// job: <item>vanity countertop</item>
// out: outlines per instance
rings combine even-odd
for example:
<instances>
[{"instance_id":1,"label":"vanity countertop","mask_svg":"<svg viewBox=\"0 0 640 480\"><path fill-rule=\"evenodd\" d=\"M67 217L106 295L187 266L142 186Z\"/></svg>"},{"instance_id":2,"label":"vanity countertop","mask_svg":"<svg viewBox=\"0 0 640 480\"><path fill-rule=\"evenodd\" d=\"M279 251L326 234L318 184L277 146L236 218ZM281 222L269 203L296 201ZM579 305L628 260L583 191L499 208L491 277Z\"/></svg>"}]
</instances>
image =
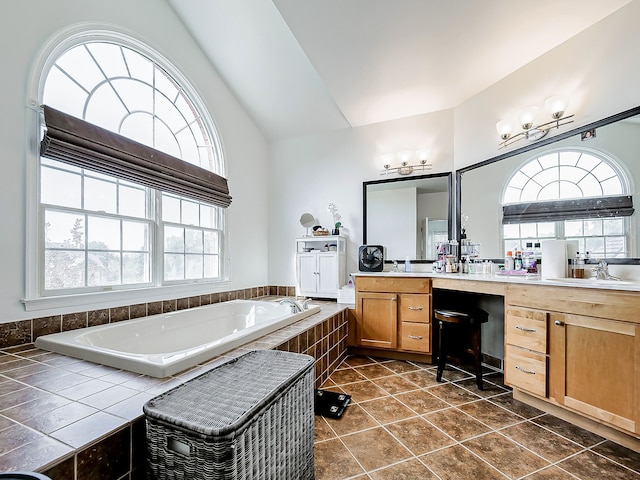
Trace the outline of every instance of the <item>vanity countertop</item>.
<instances>
[{"instance_id":1,"label":"vanity countertop","mask_svg":"<svg viewBox=\"0 0 640 480\"><path fill-rule=\"evenodd\" d=\"M385 271L383 272L357 272L350 274L354 277L361 276L371 276L409 278L413 277L424 278L433 278L433 288L446 288L458 282L469 282L469 284L499 284L503 285L510 284L518 284L568 287L631 291L640 291L640 281L624 280L597 280L593 278L561 278L543 279L538 275L465 274L461 273L408 272L395 272Z\"/></svg>"}]
</instances>

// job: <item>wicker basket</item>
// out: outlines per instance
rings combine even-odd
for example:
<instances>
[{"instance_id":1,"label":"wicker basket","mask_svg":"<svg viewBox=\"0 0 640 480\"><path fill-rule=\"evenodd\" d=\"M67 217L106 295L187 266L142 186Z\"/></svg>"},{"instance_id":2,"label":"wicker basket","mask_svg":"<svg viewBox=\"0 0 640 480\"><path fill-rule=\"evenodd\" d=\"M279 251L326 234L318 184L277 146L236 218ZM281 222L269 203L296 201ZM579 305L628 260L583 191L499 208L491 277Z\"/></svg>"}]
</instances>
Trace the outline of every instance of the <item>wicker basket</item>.
<instances>
[{"instance_id":1,"label":"wicker basket","mask_svg":"<svg viewBox=\"0 0 640 480\"><path fill-rule=\"evenodd\" d=\"M143 408L146 417L148 448L148 477L154 479L246 479L301 480L314 478L313 443L314 437L313 358L306 355L274 350L262 350L251 352L218 367L148 401Z\"/></svg>"}]
</instances>

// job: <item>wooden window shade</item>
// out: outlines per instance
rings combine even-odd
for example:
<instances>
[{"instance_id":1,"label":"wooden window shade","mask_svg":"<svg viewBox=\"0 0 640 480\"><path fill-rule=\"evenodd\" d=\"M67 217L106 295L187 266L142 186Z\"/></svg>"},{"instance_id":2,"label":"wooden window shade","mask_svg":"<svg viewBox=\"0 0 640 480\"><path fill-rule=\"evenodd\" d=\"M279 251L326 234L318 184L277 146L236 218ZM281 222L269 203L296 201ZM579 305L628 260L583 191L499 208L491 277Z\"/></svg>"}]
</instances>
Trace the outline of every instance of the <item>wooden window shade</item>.
<instances>
[{"instance_id":1,"label":"wooden window shade","mask_svg":"<svg viewBox=\"0 0 640 480\"><path fill-rule=\"evenodd\" d=\"M179 195L225 208L231 204L227 180L217 174L125 137L44 105L44 115L46 130L41 146L40 154L45 157L133 182L152 188Z\"/></svg>"},{"instance_id":2,"label":"wooden window shade","mask_svg":"<svg viewBox=\"0 0 640 480\"><path fill-rule=\"evenodd\" d=\"M540 222L565 220L631 216L634 212L632 197L627 195L617 196L550 201L507 205L503 206L503 224Z\"/></svg>"}]
</instances>

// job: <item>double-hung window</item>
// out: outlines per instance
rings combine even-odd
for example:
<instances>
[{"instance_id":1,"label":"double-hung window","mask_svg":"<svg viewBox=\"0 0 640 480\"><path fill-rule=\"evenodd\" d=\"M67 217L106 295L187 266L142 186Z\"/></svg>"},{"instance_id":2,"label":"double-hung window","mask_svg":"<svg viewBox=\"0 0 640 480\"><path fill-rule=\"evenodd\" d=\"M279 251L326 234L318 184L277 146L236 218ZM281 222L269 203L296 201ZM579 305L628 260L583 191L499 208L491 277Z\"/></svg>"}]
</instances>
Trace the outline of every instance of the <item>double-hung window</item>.
<instances>
[{"instance_id":1,"label":"double-hung window","mask_svg":"<svg viewBox=\"0 0 640 480\"><path fill-rule=\"evenodd\" d=\"M116 168L104 170L66 160L74 154L51 158L43 147L39 170L37 291L39 296L64 295L198 282L217 282L225 279L226 218L225 205L202 201L201 197L161 187L173 181L171 172L160 172L161 183L138 182L135 177L119 175ZM101 38L76 42L53 60L45 74L41 103L64 114L136 142L143 147L166 154L171 161L178 160L215 174L224 180L224 162L216 130L202 102L189 83L172 65L150 49L119 35L109 39L103 34ZM43 125L42 131L46 135L48 125Z\"/></svg>"}]
</instances>

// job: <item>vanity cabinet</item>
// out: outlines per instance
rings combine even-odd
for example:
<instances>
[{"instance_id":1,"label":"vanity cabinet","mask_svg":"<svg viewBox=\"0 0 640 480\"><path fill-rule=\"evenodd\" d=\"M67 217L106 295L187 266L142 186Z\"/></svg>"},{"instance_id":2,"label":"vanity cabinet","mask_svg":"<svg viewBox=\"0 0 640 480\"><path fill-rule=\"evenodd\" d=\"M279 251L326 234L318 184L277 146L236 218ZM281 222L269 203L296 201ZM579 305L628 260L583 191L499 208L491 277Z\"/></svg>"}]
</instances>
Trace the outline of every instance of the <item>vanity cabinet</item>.
<instances>
[{"instance_id":1,"label":"vanity cabinet","mask_svg":"<svg viewBox=\"0 0 640 480\"><path fill-rule=\"evenodd\" d=\"M296 295L301 296L327 298L337 298L338 291L345 283L346 257L346 238L341 236L319 236L315 237L303 237L296 239Z\"/></svg>"},{"instance_id":2,"label":"vanity cabinet","mask_svg":"<svg viewBox=\"0 0 640 480\"><path fill-rule=\"evenodd\" d=\"M375 276L356 276L356 346L404 352L423 353L431 353L431 280L427 278L406 278Z\"/></svg>"},{"instance_id":3,"label":"vanity cabinet","mask_svg":"<svg viewBox=\"0 0 640 480\"><path fill-rule=\"evenodd\" d=\"M517 389L543 398L549 402L619 430L635 434L640 433L640 319L637 314L640 308L640 295L635 292L595 289L514 285L507 288L505 316L505 383Z\"/></svg>"}]
</instances>

